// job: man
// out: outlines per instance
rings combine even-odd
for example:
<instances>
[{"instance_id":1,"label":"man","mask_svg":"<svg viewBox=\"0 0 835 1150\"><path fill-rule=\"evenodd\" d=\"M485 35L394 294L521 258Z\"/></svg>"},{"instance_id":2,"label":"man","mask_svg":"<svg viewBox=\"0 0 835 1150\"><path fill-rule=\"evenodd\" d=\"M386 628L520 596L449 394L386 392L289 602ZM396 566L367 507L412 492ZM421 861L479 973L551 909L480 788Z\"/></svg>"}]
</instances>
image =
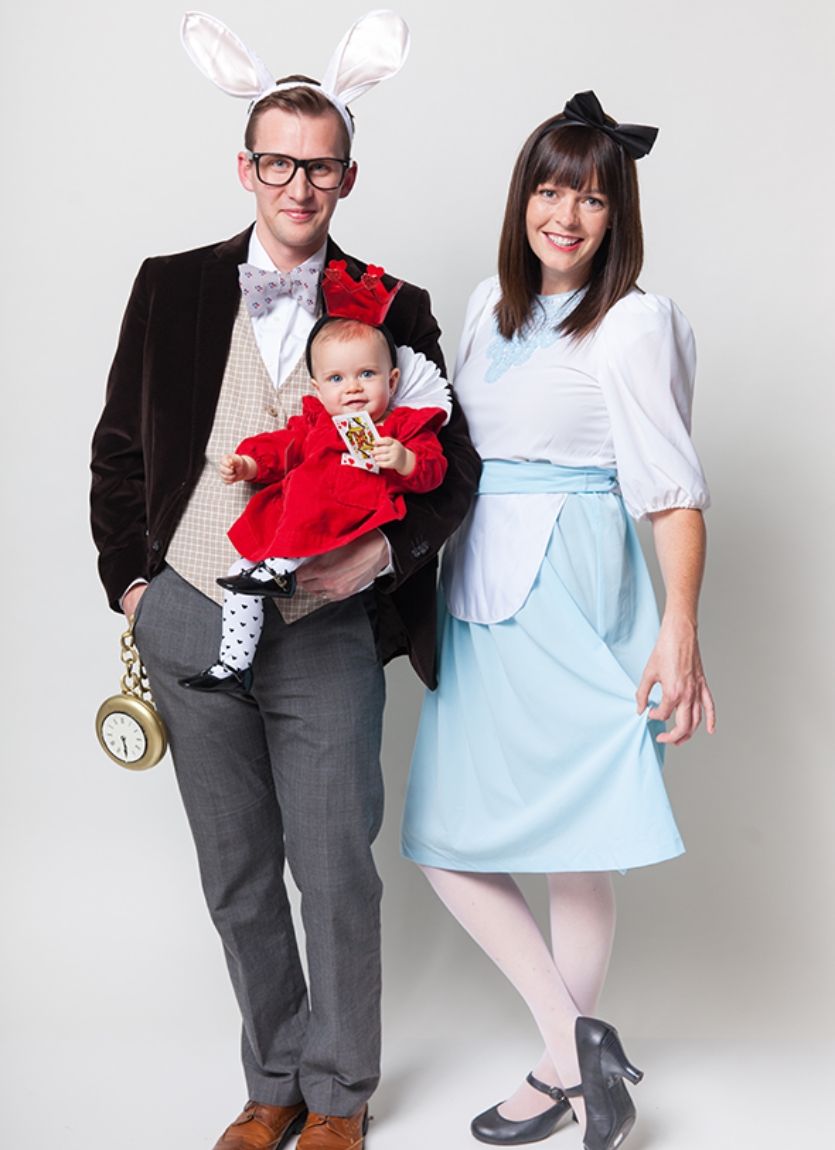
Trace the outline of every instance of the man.
<instances>
[{"instance_id":1,"label":"man","mask_svg":"<svg viewBox=\"0 0 835 1150\"><path fill-rule=\"evenodd\" d=\"M273 312L250 318L241 299L239 264L301 275L302 286L315 284L326 260L342 258L355 278L366 266L341 252L327 233L337 202L352 191L357 174L344 121L326 96L307 85L280 89L256 104L238 162L240 181L255 198L255 227L219 245L144 262L129 301L93 446L92 523L110 605L136 617L136 636L170 740L179 785L196 844L204 892L223 945L243 1020L243 1059L250 1102L216 1144L216 1150L276 1150L301 1128L300 1150L358 1150L364 1144L368 1099L379 1077L379 880L369 848L380 826L383 800L379 756L384 688L381 663L406 651L422 680L434 686L434 555L466 512L480 467L458 408L441 436L449 469L443 486L428 495L409 498L406 519L304 566L295 597L268 611L251 696L238 691L205 695L184 690L176 680L215 658L220 628L219 590L213 582L234 556L224 534L246 500L245 484L223 487L216 475L216 460L244 436L283 425L310 389L302 351L314 317L292 296L283 296ZM386 318L394 337L444 367L427 292L404 283ZM310 987L305 986L283 876L285 857L301 893ZM307 160L339 159L339 174Z\"/></svg>"}]
</instances>

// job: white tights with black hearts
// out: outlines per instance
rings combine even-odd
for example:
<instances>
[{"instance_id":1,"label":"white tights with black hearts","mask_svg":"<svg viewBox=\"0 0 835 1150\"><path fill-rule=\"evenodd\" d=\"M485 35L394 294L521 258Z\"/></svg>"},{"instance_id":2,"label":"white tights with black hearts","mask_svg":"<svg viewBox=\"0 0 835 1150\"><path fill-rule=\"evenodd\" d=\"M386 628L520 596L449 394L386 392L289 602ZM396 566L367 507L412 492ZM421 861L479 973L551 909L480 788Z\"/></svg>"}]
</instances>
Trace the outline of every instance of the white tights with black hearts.
<instances>
[{"instance_id":1,"label":"white tights with black hearts","mask_svg":"<svg viewBox=\"0 0 835 1150\"><path fill-rule=\"evenodd\" d=\"M208 669L208 673L223 679L230 668L240 673L252 666L263 627L264 619L263 597L225 590L223 599L221 637L219 660ZM250 560L240 559L233 563L228 572L230 576L247 573L265 583L270 582L274 575L284 574L298 566L298 561L281 558L267 558L256 568Z\"/></svg>"}]
</instances>

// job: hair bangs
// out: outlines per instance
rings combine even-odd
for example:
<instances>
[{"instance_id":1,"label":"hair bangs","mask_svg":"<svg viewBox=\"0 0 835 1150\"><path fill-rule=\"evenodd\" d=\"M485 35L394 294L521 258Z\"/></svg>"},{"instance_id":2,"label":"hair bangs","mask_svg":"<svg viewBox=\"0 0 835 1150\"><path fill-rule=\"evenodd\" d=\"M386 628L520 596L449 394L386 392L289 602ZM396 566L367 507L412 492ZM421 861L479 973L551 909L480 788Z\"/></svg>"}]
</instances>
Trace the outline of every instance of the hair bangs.
<instances>
[{"instance_id":1,"label":"hair bangs","mask_svg":"<svg viewBox=\"0 0 835 1150\"><path fill-rule=\"evenodd\" d=\"M600 132L580 126L567 125L548 132L541 141L532 169L532 181L531 192L544 183L568 187L576 191L594 188L605 194L608 189L600 184L605 178L605 171L611 166L610 141Z\"/></svg>"}]
</instances>

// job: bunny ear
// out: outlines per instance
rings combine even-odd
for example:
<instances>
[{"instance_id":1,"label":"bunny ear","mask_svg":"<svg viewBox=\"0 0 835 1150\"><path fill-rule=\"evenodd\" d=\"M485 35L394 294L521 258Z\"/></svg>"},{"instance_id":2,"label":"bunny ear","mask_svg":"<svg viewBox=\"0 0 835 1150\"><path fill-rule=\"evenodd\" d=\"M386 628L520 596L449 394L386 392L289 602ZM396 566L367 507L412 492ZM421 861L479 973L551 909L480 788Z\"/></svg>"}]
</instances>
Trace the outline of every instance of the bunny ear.
<instances>
[{"instance_id":1,"label":"bunny ear","mask_svg":"<svg viewBox=\"0 0 835 1150\"><path fill-rule=\"evenodd\" d=\"M392 10L375 10L358 20L346 33L330 60L322 80L322 90L332 95L343 104L347 104L381 82L397 74L407 59L410 45L410 33L405 21Z\"/></svg>"},{"instance_id":2,"label":"bunny ear","mask_svg":"<svg viewBox=\"0 0 835 1150\"><path fill-rule=\"evenodd\" d=\"M274 85L274 78L260 58L246 47L230 29L213 17L201 12L186 12L181 23L181 41L191 60L204 75L225 92L233 96L252 99L261 95Z\"/></svg>"}]
</instances>

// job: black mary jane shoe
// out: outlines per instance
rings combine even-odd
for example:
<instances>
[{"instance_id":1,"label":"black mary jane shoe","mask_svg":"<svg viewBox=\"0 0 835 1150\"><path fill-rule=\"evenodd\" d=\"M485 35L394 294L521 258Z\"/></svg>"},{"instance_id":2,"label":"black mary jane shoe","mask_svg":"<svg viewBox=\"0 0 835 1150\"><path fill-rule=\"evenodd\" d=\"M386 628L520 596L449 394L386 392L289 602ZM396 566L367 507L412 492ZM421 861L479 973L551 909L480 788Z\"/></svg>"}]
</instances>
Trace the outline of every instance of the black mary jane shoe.
<instances>
[{"instance_id":1,"label":"black mary jane shoe","mask_svg":"<svg viewBox=\"0 0 835 1150\"><path fill-rule=\"evenodd\" d=\"M552 1135L562 1121L572 1110L565 1092L559 1087L547 1085L528 1073L526 1080L533 1088L552 1097L554 1105L540 1114L528 1119L510 1120L500 1114L498 1105L494 1106L473 1119L470 1128L474 1137L480 1141L496 1145L517 1145L540 1141Z\"/></svg>"},{"instance_id":2,"label":"black mary jane shoe","mask_svg":"<svg viewBox=\"0 0 835 1150\"><path fill-rule=\"evenodd\" d=\"M216 581L223 589L246 595L250 594L273 598L282 597L292 597L296 589L296 578L294 572L288 572L282 575L276 576L271 575L268 582L261 581L252 577L250 572L244 572L238 575L218 577Z\"/></svg>"},{"instance_id":3,"label":"black mary jane shoe","mask_svg":"<svg viewBox=\"0 0 835 1150\"><path fill-rule=\"evenodd\" d=\"M208 670L178 680L180 686L189 689L207 692L237 692L248 693L252 687L253 675L251 667L239 672L232 668L225 667L226 674L222 677L213 674Z\"/></svg>"},{"instance_id":4,"label":"black mary jane shoe","mask_svg":"<svg viewBox=\"0 0 835 1150\"><path fill-rule=\"evenodd\" d=\"M575 1038L581 1076L581 1089L586 1111L585 1150L612 1150L621 1145L634 1124L636 1115L635 1107L624 1083L624 1078L637 1085L644 1075L627 1059L616 1030L601 1020L579 1016L575 1024ZM570 1097L578 1088L566 1092Z\"/></svg>"}]
</instances>

